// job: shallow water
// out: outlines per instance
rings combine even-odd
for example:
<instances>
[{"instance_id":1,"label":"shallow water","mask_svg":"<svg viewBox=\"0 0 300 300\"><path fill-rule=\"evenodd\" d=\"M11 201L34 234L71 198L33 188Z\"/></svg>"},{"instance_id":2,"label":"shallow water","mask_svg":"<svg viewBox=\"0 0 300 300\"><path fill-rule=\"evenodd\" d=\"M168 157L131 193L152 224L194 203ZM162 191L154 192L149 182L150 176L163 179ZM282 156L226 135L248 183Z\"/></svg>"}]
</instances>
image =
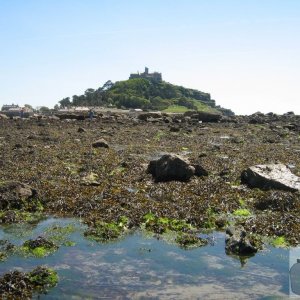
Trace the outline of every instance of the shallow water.
<instances>
[{"instance_id":1,"label":"shallow water","mask_svg":"<svg viewBox=\"0 0 300 300\"><path fill-rule=\"evenodd\" d=\"M32 270L36 265L46 265L56 270L60 278L58 285L49 291L48 295L41 295L39 299L206 299L273 299L277 297L287 297L289 290L288 270L289 266L288 250L271 248L261 252L249 259L243 267L237 258L226 255L224 251L224 234L215 232L209 235L214 244L191 250L184 250L175 245L145 235L140 232L135 232L116 242L104 244L96 243L83 237L84 226L77 220L48 218L36 226L12 225L0 227L0 239L7 239L18 245L30 238L34 238L44 233L46 229L56 224L62 226L72 224L76 227L76 231L70 234L68 239L77 243L74 247L61 246L57 252L45 258L26 258L18 256L9 257L6 261L0 263L0 275L15 269L26 271Z\"/></svg>"}]
</instances>

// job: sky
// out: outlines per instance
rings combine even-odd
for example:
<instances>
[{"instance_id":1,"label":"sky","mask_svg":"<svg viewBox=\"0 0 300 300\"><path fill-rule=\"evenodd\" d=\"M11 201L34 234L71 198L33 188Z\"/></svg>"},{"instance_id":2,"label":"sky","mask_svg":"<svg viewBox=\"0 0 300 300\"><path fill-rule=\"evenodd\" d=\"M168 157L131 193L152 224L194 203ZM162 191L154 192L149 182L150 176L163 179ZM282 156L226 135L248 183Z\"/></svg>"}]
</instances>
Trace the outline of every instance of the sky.
<instances>
[{"instance_id":1,"label":"sky","mask_svg":"<svg viewBox=\"0 0 300 300\"><path fill-rule=\"evenodd\" d=\"M218 105L231 109L237 114L251 114L259 111L265 113L272 112L281 114L291 110L300 115L300 0L125 0L0 0L0 106L13 103L21 105L30 104L34 107L41 106L52 107L65 97L83 94L86 89L101 87L107 80L118 81L128 79L130 73L141 71L147 66L150 72L155 71L161 72L164 80L171 83L208 92Z\"/></svg>"}]
</instances>

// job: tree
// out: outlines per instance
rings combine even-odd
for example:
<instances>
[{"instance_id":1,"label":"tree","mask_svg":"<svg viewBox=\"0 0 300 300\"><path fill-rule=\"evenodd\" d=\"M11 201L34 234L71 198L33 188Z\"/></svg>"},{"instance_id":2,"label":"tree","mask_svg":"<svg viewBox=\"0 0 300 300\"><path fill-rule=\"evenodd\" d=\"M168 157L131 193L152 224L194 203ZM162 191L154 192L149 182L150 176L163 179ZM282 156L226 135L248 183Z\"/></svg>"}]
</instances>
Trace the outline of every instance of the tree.
<instances>
[{"instance_id":1,"label":"tree","mask_svg":"<svg viewBox=\"0 0 300 300\"><path fill-rule=\"evenodd\" d=\"M85 92L85 96L87 97L91 95L95 92L95 90L91 88L88 88Z\"/></svg>"},{"instance_id":2,"label":"tree","mask_svg":"<svg viewBox=\"0 0 300 300\"><path fill-rule=\"evenodd\" d=\"M72 103L71 102L69 97L65 97L67 98L63 98L60 102L59 100L60 106L62 108L70 107Z\"/></svg>"},{"instance_id":3,"label":"tree","mask_svg":"<svg viewBox=\"0 0 300 300\"><path fill-rule=\"evenodd\" d=\"M25 104L24 107L28 109L33 111L33 107L29 104Z\"/></svg>"},{"instance_id":4,"label":"tree","mask_svg":"<svg viewBox=\"0 0 300 300\"><path fill-rule=\"evenodd\" d=\"M45 106L41 106L39 109L40 112L42 113L46 113L50 112L50 109L49 108Z\"/></svg>"}]
</instances>

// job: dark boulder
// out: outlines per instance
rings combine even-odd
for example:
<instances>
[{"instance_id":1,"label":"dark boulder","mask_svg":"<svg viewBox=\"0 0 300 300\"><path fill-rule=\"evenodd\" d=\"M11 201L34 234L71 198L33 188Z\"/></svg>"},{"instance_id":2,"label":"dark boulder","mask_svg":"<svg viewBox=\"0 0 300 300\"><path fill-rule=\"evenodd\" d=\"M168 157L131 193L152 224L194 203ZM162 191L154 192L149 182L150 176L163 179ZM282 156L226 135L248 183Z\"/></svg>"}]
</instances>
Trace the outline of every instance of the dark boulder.
<instances>
[{"instance_id":1,"label":"dark boulder","mask_svg":"<svg viewBox=\"0 0 300 300\"><path fill-rule=\"evenodd\" d=\"M250 167L242 172L241 179L242 183L245 183L254 188L260 188L264 190L276 189L281 190L291 191L295 192L296 191L300 191L300 178L292 173L289 168L282 164L271 164L267 165L258 165Z\"/></svg>"},{"instance_id":2,"label":"dark boulder","mask_svg":"<svg viewBox=\"0 0 300 300\"><path fill-rule=\"evenodd\" d=\"M153 175L153 176L157 182L162 181L172 181L170 180L188 181L195 173L195 168L191 165L190 165L189 161L177 155L173 154L166 154L157 160L151 161L148 166L148 172Z\"/></svg>"},{"instance_id":3,"label":"dark boulder","mask_svg":"<svg viewBox=\"0 0 300 300\"><path fill-rule=\"evenodd\" d=\"M258 251L258 248L250 241L248 236L245 230L242 226L235 228L230 227L226 229L225 249L226 254L243 255L247 256L248 255L252 255Z\"/></svg>"}]
</instances>

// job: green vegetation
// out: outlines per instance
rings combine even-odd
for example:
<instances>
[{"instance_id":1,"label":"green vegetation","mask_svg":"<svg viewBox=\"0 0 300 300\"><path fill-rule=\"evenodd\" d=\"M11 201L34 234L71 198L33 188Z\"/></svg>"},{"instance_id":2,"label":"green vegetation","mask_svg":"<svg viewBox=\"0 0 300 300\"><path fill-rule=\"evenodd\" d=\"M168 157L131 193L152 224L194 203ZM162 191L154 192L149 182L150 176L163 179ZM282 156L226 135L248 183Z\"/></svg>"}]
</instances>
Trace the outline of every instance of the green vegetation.
<instances>
[{"instance_id":1,"label":"green vegetation","mask_svg":"<svg viewBox=\"0 0 300 300\"><path fill-rule=\"evenodd\" d=\"M182 231L186 231L194 229L191 224L186 223L184 220L170 219L166 217L157 217L153 214L152 213L148 213L143 217L144 221L144 224L146 229L153 232L161 234L167 231L177 231L175 232Z\"/></svg>"},{"instance_id":2,"label":"green vegetation","mask_svg":"<svg viewBox=\"0 0 300 300\"><path fill-rule=\"evenodd\" d=\"M38 267L29 273L29 280L32 285L38 290L45 290L45 289L54 287L58 283L59 277L58 278L57 272L49 268L43 267Z\"/></svg>"},{"instance_id":3,"label":"green vegetation","mask_svg":"<svg viewBox=\"0 0 300 300\"><path fill-rule=\"evenodd\" d=\"M209 207L206 212L207 218L203 225L204 228L209 229L214 229L216 226L215 222L216 220L216 215L214 211L211 207Z\"/></svg>"},{"instance_id":4,"label":"green vegetation","mask_svg":"<svg viewBox=\"0 0 300 300\"><path fill-rule=\"evenodd\" d=\"M177 105L171 105L169 106L165 109L164 108L163 112L181 113L183 113L187 111L192 110L187 108L188 107Z\"/></svg>"},{"instance_id":5,"label":"green vegetation","mask_svg":"<svg viewBox=\"0 0 300 300\"><path fill-rule=\"evenodd\" d=\"M98 242L106 242L112 240L114 240L118 238L127 231L128 227L129 220L126 216L121 216L118 220L117 222L105 223L107 222L97 221L93 227L87 229L84 234L87 237Z\"/></svg>"},{"instance_id":6,"label":"green vegetation","mask_svg":"<svg viewBox=\"0 0 300 300\"><path fill-rule=\"evenodd\" d=\"M30 240L24 242L24 243L20 248L20 252L26 255L38 257L44 257L54 252L58 249L58 246L49 240L46 239L41 236L34 240L30 239Z\"/></svg>"},{"instance_id":7,"label":"green vegetation","mask_svg":"<svg viewBox=\"0 0 300 300\"><path fill-rule=\"evenodd\" d=\"M275 247L288 247L289 245L289 244L286 240L284 236L282 236L274 238L271 242L271 245Z\"/></svg>"},{"instance_id":8,"label":"green vegetation","mask_svg":"<svg viewBox=\"0 0 300 300\"><path fill-rule=\"evenodd\" d=\"M190 224L183 220L172 219L165 217L158 217L151 213L147 213L143 218L144 221L143 226L147 231L153 232L157 234L161 234L166 241L176 243L180 246L186 249L202 246L207 244L207 240L201 238L196 235L196 229Z\"/></svg>"},{"instance_id":9,"label":"green vegetation","mask_svg":"<svg viewBox=\"0 0 300 300\"><path fill-rule=\"evenodd\" d=\"M233 212L233 215L243 217L247 217L251 215L251 213L248 209L244 208L240 208L242 209L238 209Z\"/></svg>"},{"instance_id":10,"label":"green vegetation","mask_svg":"<svg viewBox=\"0 0 300 300\"><path fill-rule=\"evenodd\" d=\"M1 299L30 299L34 297L34 293L47 293L49 288L51 288L57 285L59 278L57 272L49 268L41 266L38 266L30 272L26 273L21 272L16 270L12 272L4 274L0 278L0 291Z\"/></svg>"},{"instance_id":11,"label":"green vegetation","mask_svg":"<svg viewBox=\"0 0 300 300\"><path fill-rule=\"evenodd\" d=\"M149 80L142 78L137 78L128 80L120 81L113 83L109 81L96 90L90 88L85 91L84 95L73 95L72 100L68 97L59 101L61 107L78 106L103 106L123 108L137 108L157 110L168 112L176 112L180 113L189 110L195 110L211 112L224 112L225 110L215 106L215 101L211 99L210 94L199 91L194 89L190 89L168 83L164 81L160 82ZM226 110L226 113L233 114L230 110Z\"/></svg>"}]
</instances>

